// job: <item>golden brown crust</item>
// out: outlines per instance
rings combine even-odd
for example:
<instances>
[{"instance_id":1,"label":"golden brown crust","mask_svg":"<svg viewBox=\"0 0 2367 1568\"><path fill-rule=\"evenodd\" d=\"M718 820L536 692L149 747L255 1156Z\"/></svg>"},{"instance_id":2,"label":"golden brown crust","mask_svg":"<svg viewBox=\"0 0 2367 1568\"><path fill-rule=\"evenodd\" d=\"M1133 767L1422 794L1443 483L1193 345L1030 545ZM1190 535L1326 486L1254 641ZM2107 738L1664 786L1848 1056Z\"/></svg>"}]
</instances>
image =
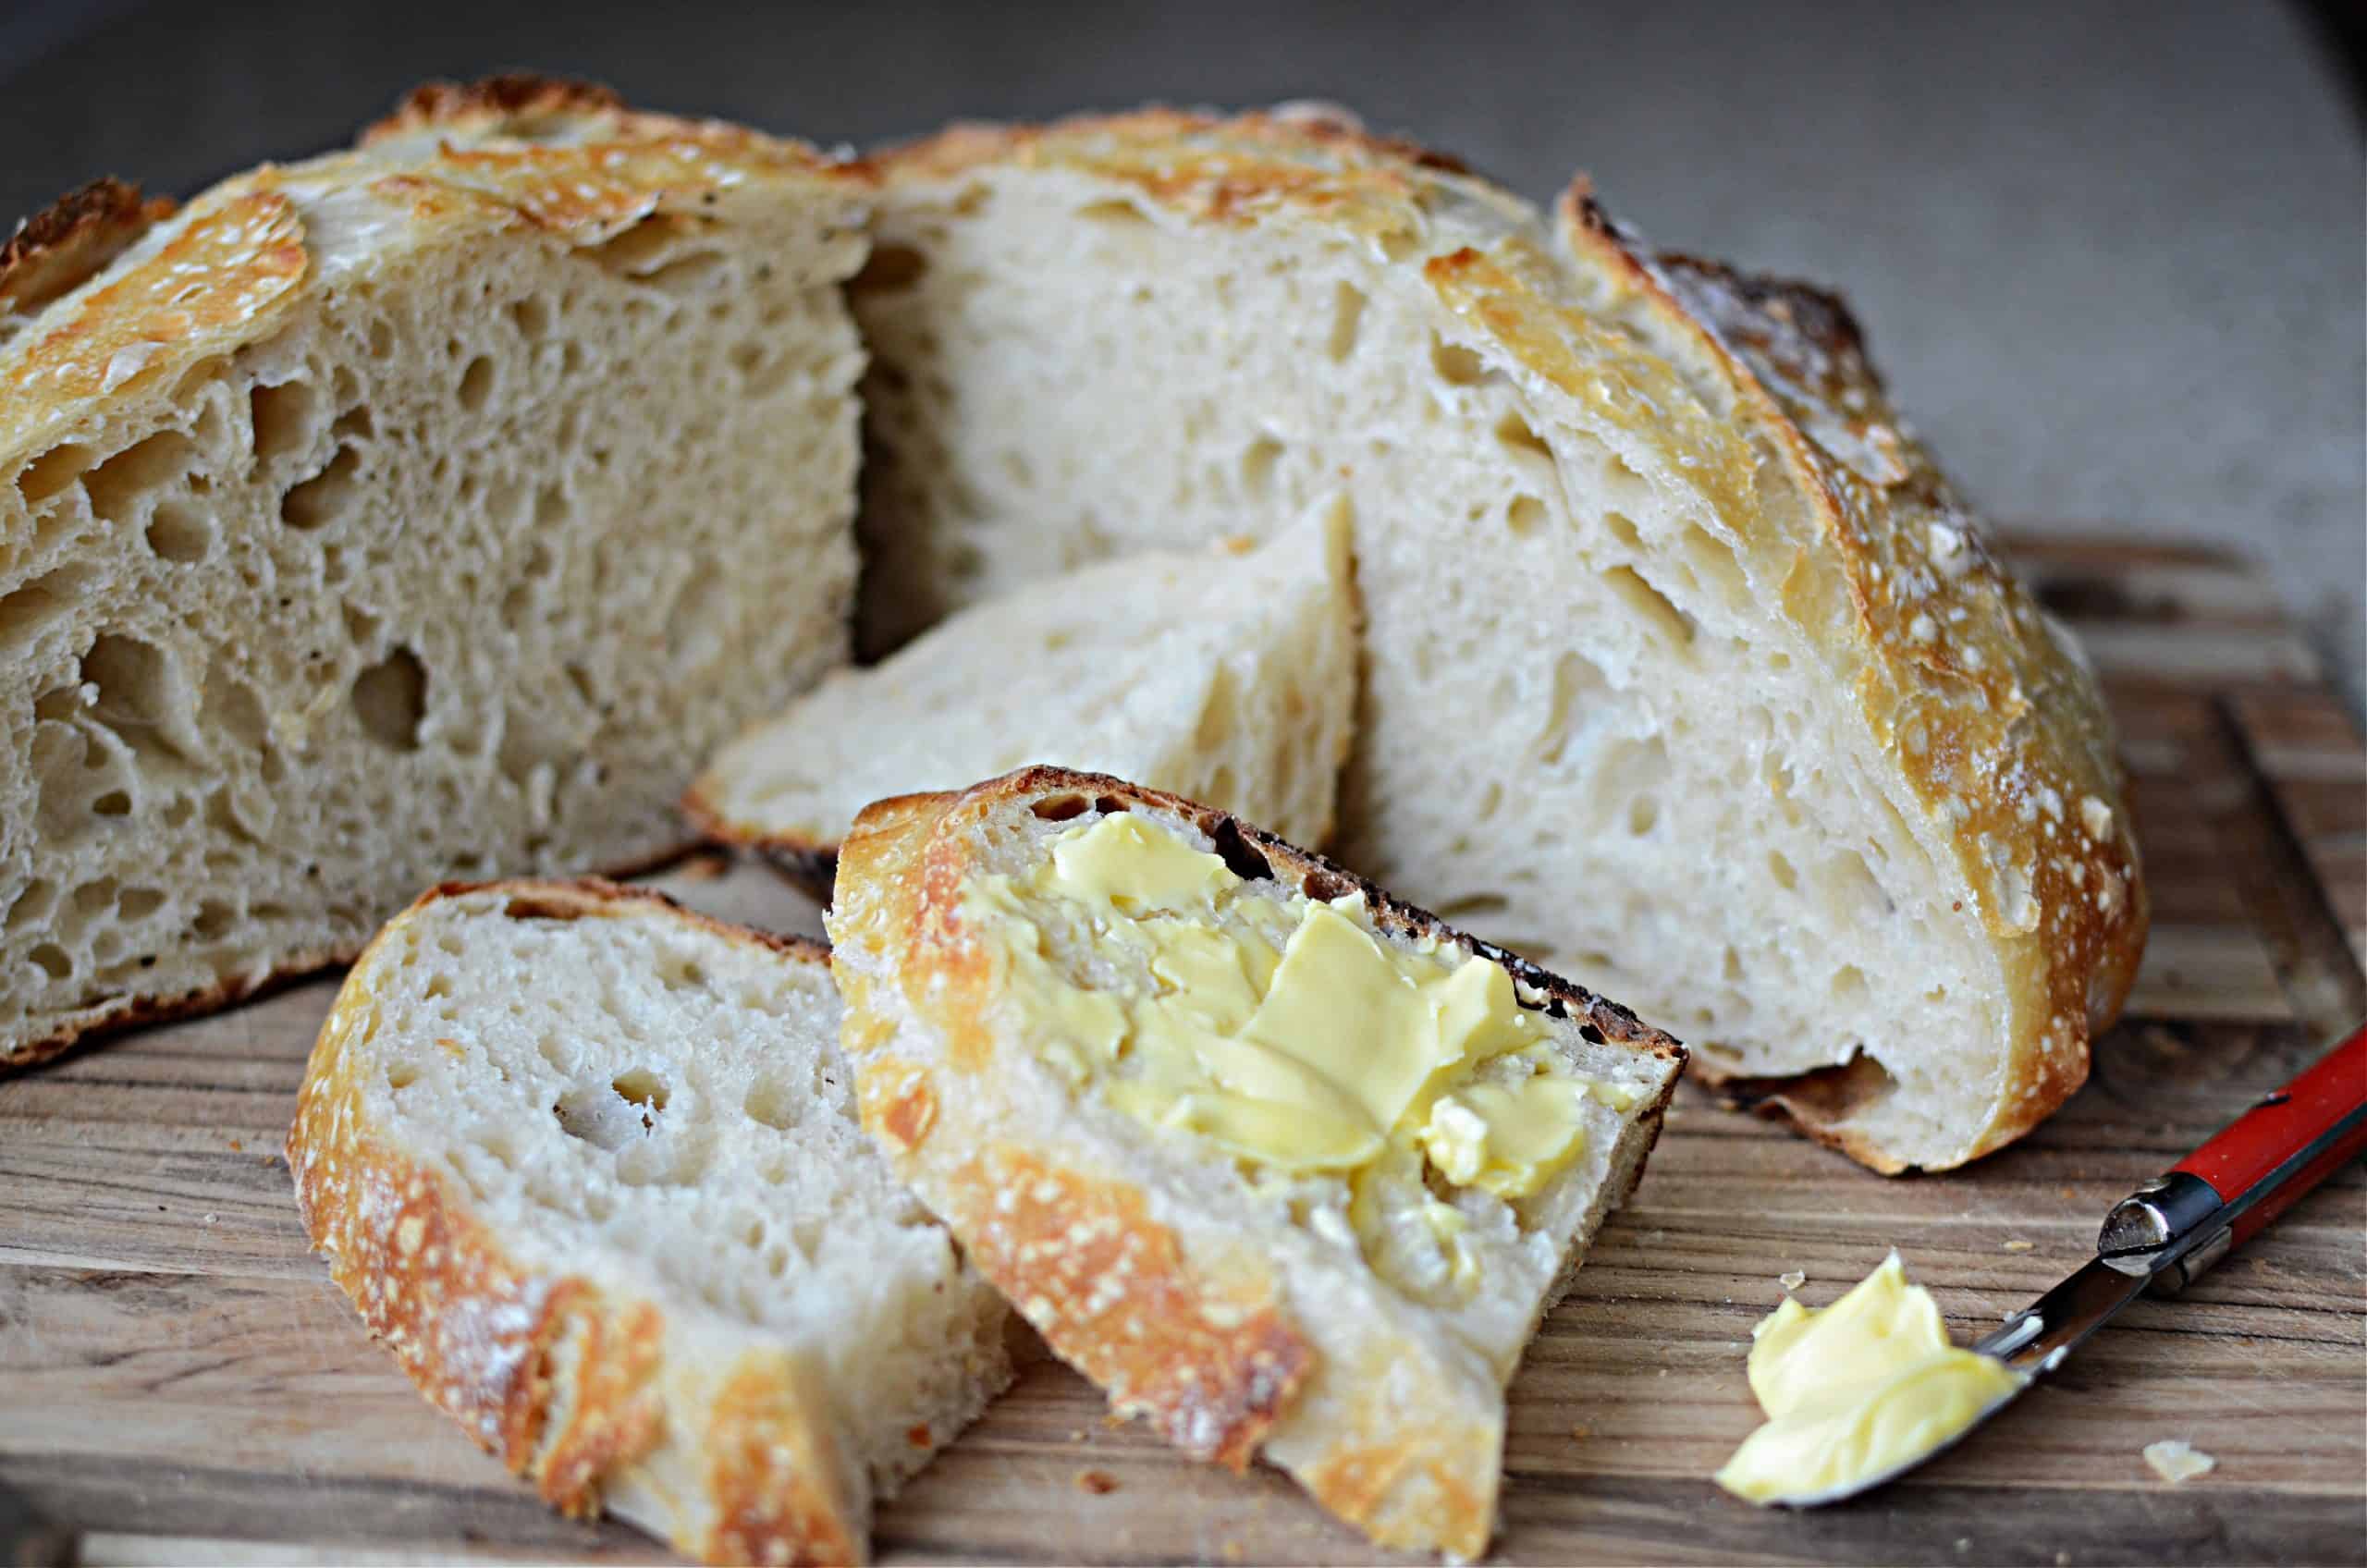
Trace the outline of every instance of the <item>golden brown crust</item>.
<instances>
[{"instance_id":1,"label":"golden brown crust","mask_svg":"<svg viewBox=\"0 0 2367 1568\"><path fill-rule=\"evenodd\" d=\"M1024 1147L996 1145L972 1158L954 1173L955 1212L946 1216L980 1270L1024 1315L1054 1349L1105 1390L1117 1412L1145 1417L1169 1440L1193 1456L1244 1470L1313 1366L1315 1349L1277 1302L1271 1280L1209 1278L1192 1267L1173 1231L1147 1217L1142 1193L1105 1180L1054 1167Z\"/></svg>"},{"instance_id":2,"label":"golden brown crust","mask_svg":"<svg viewBox=\"0 0 2367 1568\"><path fill-rule=\"evenodd\" d=\"M50 207L26 220L0 251L0 317L28 314L92 277L154 225L171 214L177 206L169 197L142 198L137 186L104 177L63 196Z\"/></svg>"},{"instance_id":3,"label":"golden brown crust","mask_svg":"<svg viewBox=\"0 0 2367 1568\"><path fill-rule=\"evenodd\" d=\"M712 1457L706 1484L717 1505L717 1522L699 1550L702 1560L714 1563L828 1564L861 1562L866 1555L866 1542L816 1477L836 1473L840 1456L822 1451L827 1439L803 1414L783 1369L754 1357L729 1378L717 1397L701 1448Z\"/></svg>"},{"instance_id":4,"label":"golden brown crust","mask_svg":"<svg viewBox=\"0 0 2367 1568\"><path fill-rule=\"evenodd\" d=\"M680 1543L714 1562L839 1562L861 1560L861 1535L821 1478L838 1475L840 1463L801 1404L784 1358L754 1356L725 1378L703 1432L667 1432L660 1386L668 1322L654 1304L617 1298L581 1276L538 1270L519 1263L443 1172L423 1166L373 1133L366 1121L357 1047L378 1026L365 958L340 995L311 1058L286 1148L305 1231L367 1325L423 1393L561 1513L584 1517L599 1510L606 1482L667 1439L705 1455L716 1523L705 1540ZM655 908L699 928L819 963L828 960L820 943L744 929L687 912L661 894L590 878L446 884L423 895L378 940L412 914L451 897L507 892L511 919L593 919Z\"/></svg>"},{"instance_id":5,"label":"golden brown crust","mask_svg":"<svg viewBox=\"0 0 2367 1568\"><path fill-rule=\"evenodd\" d=\"M422 83L405 95L388 116L364 129L359 140L365 146L386 138L429 129L461 129L527 137L546 127L554 117L624 113L624 99L606 84L519 71L499 73L465 84L442 80Z\"/></svg>"}]
</instances>

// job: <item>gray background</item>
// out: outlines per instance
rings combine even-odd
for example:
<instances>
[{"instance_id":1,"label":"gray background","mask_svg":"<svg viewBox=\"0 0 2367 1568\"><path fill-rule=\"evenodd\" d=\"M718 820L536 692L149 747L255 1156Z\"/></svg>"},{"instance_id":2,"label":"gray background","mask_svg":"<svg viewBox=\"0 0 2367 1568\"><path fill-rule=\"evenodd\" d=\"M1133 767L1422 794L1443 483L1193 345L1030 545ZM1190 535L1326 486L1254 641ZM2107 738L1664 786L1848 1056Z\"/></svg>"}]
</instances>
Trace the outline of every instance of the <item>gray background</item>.
<instances>
[{"instance_id":1,"label":"gray background","mask_svg":"<svg viewBox=\"0 0 2367 1568\"><path fill-rule=\"evenodd\" d=\"M1447 149L1539 198L1583 165L1613 209L1654 239L1837 285L1855 301L1901 401L1962 482L1996 516L2222 541L2263 560L2355 705L2367 683L2367 161L2342 64L2300 8L2266 4L1747 4L1191 6L881 4L755 6L669 0L509 8L483 1L60 6L0 0L0 210L31 211L71 184L111 171L179 192L257 160L329 146L417 79L521 65L606 79L651 106L727 115L832 143L915 133L955 116L1035 116L1150 100L1231 104L1320 95Z\"/></svg>"}]
</instances>

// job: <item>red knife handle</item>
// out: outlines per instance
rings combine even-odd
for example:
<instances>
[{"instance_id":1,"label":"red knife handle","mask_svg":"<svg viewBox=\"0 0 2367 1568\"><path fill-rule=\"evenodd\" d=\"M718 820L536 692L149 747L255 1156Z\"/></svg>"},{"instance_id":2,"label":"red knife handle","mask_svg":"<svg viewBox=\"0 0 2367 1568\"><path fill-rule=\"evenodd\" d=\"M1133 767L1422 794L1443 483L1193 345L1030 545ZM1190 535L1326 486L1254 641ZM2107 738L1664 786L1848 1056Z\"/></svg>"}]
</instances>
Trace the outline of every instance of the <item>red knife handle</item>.
<instances>
[{"instance_id":1,"label":"red knife handle","mask_svg":"<svg viewBox=\"0 0 2367 1568\"><path fill-rule=\"evenodd\" d=\"M2344 1164L2367 1151L2367 1026L2363 1026L2276 1092L2271 1093L2173 1168L2205 1181L2233 1214L2228 1245L2240 1245Z\"/></svg>"}]
</instances>

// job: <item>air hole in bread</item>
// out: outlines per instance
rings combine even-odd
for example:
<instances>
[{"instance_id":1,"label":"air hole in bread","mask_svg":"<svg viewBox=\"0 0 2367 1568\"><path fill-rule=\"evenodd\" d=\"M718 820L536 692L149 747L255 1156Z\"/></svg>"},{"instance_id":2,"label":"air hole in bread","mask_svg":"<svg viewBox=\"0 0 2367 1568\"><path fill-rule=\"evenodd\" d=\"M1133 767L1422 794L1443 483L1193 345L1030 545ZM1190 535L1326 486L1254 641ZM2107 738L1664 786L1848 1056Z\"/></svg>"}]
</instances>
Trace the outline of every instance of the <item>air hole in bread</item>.
<instances>
[{"instance_id":1,"label":"air hole in bread","mask_svg":"<svg viewBox=\"0 0 2367 1568\"><path fill-rule=\"evenodd\" d=\"M574 254L622 277L644 279L662 266L693 227L690 219L679 214L656 213L644 218L602 243L579 249Z\"/></svg>"},{"instance_id":2,"label":"air hole in bread","mask_svg":"<svg viewBox=\"0 0 2367 1568\"><path fill-rule=\"evenodd\" d=\"M1733 549L1697 524L1688 524L1680 537L1679 545L1699 582L1717 593L1728 605L1740 608L1752 601L1744 570Z\"/></svg>"},{"instance_id":3,"label":"air hole in bread","mask_svg":"<svg viewBox=\"0 0 2367 1568\"><path fill-rule=\"evenodd\" d=\"M236 912L230 905L217 900L208 900L201 901L197 913L190 925L191 935L203 941L215 941L228 934L236 924Z\"/></svg>"},{"instance_id":4,"label":"air hole in bread","mask_svg":"<svg viewBox=\"0 0 2367 1568\"><path fill-rule=\"evenodd\" d=\"M1680 651L1689 647L1695 635L1695 621L1631 567L1623 565L1609 569L1601 574L1606 586L1635 612L1649 632L1672 649Z\"/></svg>"},{"instance_id":5,"label":"air hole in bread","mask_svg":"<svg viewBox=\"0 0 2367 1568\"><path fill-rule=\"evenodd\" d=\"M1658 822L1660 812L1659 801L1653 795L1646 794L1634 799L1630 803L1628 814L1628 830L1632 837L1644 837L1650 833Z\"/></svg>"},{"instance_id":6,"label":"air hole in bread","mask_svg":"<svg viewBox=\"0 0 2367 1568\"><path fill-rule=\"evenodd\" d=\"M165 650L126 633L102 633L80 661L80 678L90 693L89 715L117 736L142 766L202 760L206 750L196 722L197 699L180 672L178 661Z\"/></svg>"},{"instance_id":7,"label":"air hole in bread","mask_svg":"<svg viewBox=\"0 0 2367 1568\"><path fill-rule=\"evenodd\" d=\"M1120 199L1111 199L1086 203L1076 210L1076 216L1086 221L1122 227L1149 226L1151 219L1134 202Z\"/></svg>"},{"instance_id":8,"label":"air hole in bread","mask_svg":"<svg viewBox=\"0 0 2367 1568\"><path fill-rule=\"evenodd\" d=\"M718 252L701 250L671 257L639 276L644 285L679 298L687 297L714 291L718 281L728 281L730 266Z\"/></svg>"},{"instance_id":9,"label":"air hole in bread","mask_svg":"<svg viewBox=\"0 0 2367 1568\"><path fill-rule=\"evenodd\" d=\"M1496 438L1509 452L1527 465L1540 461L1548 465L1553 462L1551 448L1522 414L1511 410L1501 419L1495 428Z\"/></svg>"},{"instance_id":10,"label":"air hole in bread","mask_svg":"<svg viewBox=\"0 0 2367 1568\"><path fill-rule=\"evenodd\" d=\"M1506 509L1506 527L1515 536L1527 536L1537 532L1546 521L1547 509L1543 502L1534 496L1519 495L1513 497Z\"/></svg>"},{"instance_id":11,"label":"air hole in bread","mask_svg":"<svg viewBox=\"0 0 2367 1568\"><path fill-rule=\"evenodd\" d=\"M756 1077L750 1086L743 1102L743 1109L752 1120L776 1130L787 1130L797 1124L803 1108L815 1098L808 1091L779 1077L768 1074ZM768 1180L779 1180L780 1176L771 1176Z\"/></svg>"},{"instance_id":12,"label":"air hole in bread","mask_svg":"<svg viewBox=\"0 0 2367 1568\"><path fill-rule=\"evenodd\" d=\"M13 652L77 605L92 575L88 566L62 567L0 597L0 652Z\"/></svg>"},{"instance_id":13,"label":"air hole in bread","mask_svg":"<svg viewBox=\"0 0 2367 1568\"><path fill-rule=\"evenodd\" d=\"M83 474L83 484L95 517L116 525L128 521L142 496L185 475L199 457L194 442L177 430L155 434L111 457Z\"/></svg>"},{"instance_id":14,"label":"air hole in bread","mask_svg":"<svg viewBox=\"0 0 2367 1568\"><path fill-rule=\"evenodd\" d=\"M147 545L158 557L182 565L202 560L211 551L216 535L214 517L186 500L169 497L160 500L153 510L146 533Z\"/></svg>"},{"instance_id":15,"label":"air hole in bread","mask_svg":"<svg viewBox=\"0 0 2367 1568\"><path fill-rule=\"evenodd\" d=\"M94 815L110 818L128 816L132 809L132 799L127 790L118 789L104 792L94 799L92 807Z\"/></svg>"},{"instance_id":16,"label":"air hole in bread","mask_svg":"<svg viewBox=\"0 0 2367 1568\"><path fill-rule=\"evenodd\" d=\"M43 943L31 949L28 958L52 980L63 980L72 974L72 962L68 954L55 943Z\"/></svg>"},{"instance_id":17,"label":"air hole in bread","mask_svg":"<svg viewBox=\"0 0 2367 1568\"><path fill-rule=\"evenodd\" d=\"M1553 765L1561 764L1569 741L1581 726L1590 699L1598 699L1611 691L1608 680L1599 667L1576 650L1565 649L1555 657L1544 725L1538 750L1539 763ZM1497 800L1489 801L1481 815L1492 815L1502 801L1500 792Z\"/></svg>"},{"instance_id":18,"label":"air hole in bread","mask_svg":"<svg viewBox=\"0 0 2367 1568\"><path fill-rule=\"evenodd\" d=\"M238 675L223 655L217 654L207 668L201 702L201 720L204 732L214 736L227 736L251 751L261 751L268 740L268 722L263 704L254 688Z\"/></svg>"},{"instance_id":19,"label":"air hole in bread","mask_svg":"<svg viewBox=\"0 0 2367 1568\"><path fill-rule=\"evenodd\" d=\"M520 335L529 342L538 341L547 336L553 325L554 313L548 302L539 297L528 296L513 301L508 308L508 314Z\"/></svg>"},{"instance_id":20,"label":"air hole in bread","mask_svg":"<svg viewBox=\"0 0 2367 1568\"><path fill-rule=\"evenodd\" d=\"M1608 511L1602 516L1605 529L1618 544L1628 550L1640 552L1642 548L1640 534L1633 521L1618 511Z\"/></svg>"},{"instance_id":21,"label":"air hole in bread","mask_svg":"<svg viewBox=\"0 0 2367 1568\"><path fill-rule=\"evenodd\" d=\"M1271 497L1276 467L1284 450L1282 443L1269 436L1261 436L1251 444L1241 459L1242 489L1245 498L1253 502L1264 502Z\"/></svg>"},{"instance_id":22,"label":"air hole in bread","mask_svg":"<svg viewBox=\"0 0 2367 1568\"><path fill-rule=\"evenodd\" d=\"M398 646L383 660L360 671L351 687L351 704L365 734L374 741L391 750L407 752L418 749L420 727L425 713L426 672L419 658L407 647Z\"/></svg>"},{"instance_id":23,"label":"air hole in bread","mask_svg":"<svg viewBox=\"0 0 2367 1568\"><path fill-rule=\"evenodd\" d=\"M283 456L308 448L314 436L318 399L313 386L302 380L254 386L250 395L251 449L258 466ZM374 351L382 352L374 342Z\"/></svg>"},{"instance_id":24,"label":"air hole in bread","mask_svg":"<svg viewBox=\"0 0 2367 1568\"><path fill-rule=\"evenodd\" d=\"M356 486L355 475L359 466L359 452L352 445L340 445L326 466L319 473L291 487L283 496L280 509L282 520L288 526L302 531L314 531L337 520L351 501Z\"/></svg>"},{"instance_id":25,"label":"air hole in bread","mask_svg":"<svg viewBox=\"0 0 2367 1568\"><path fill-rule=\"evenodd\" d=\"M1781 888L1787 891L1797 890L1798 880L1796 869L1788 859L1779 851L1769 851L1768 863L1771 874Z\"/></svg>"},{"instance_id":26,"label":"air hole in bread","mask_svg":"<svg viewBox=\"0 0 2367 1568\"><path fill-rule=\"evenodd\" d=\"M358 649L368 651L374 646L383 624L381 619L372 611L347 600L340 603L340 613L348 639Z\"/></svg>"},{"instance_id":27,"label":"air hole in bread","mask_svg":"<svg viewBox=\"0 0 2367 1568\"><path fill-rule=\"evenodd\" d=\"M1265 855L1248 842L1237 821L1228 816L1220 820L1211 834L1215 850L1230 870L1245 880L1272 879L1274 873Z\"/></svg>"},{"instance_id":28,"label":"air hole in bread","mask_svg":"<svg viewBox=\"0 0 2367 1568\"><path fill-rule=\"evenodd\" d=\"M496 374L492 360L487 355L478 354L469 361L459 382L456 396L462 411L473 413L481 410L495 390Z\"/></svg>"},{"instance_id":29,"label":"air hole in bread","mask_svg":"<svg viewBox=\"0 0 2367 1568\"><path fill-rule=\"evenodd\" d=\"M1088 808L1088 802L1081 796L1070 794L1040 799L1033 802L1030 809L1037 818L1051 822L1065 822L1083 815Z\"/></svg>"},{"instance_id":30,"label":"air hole in bread","mask_svg":"<svg viewBox=\"0 0 2367 1568\"><path fill-rule=\"evenodd\" d=\"M49 449L24 466L16 476L16 484L29 508L35 508L72 484L92 464L95 458L87 447L70 443Z\"/></svg>"},{"instance_id":31,"label":"air hole in bread","mask_svg":"<svg viewBox=\"0 0 2367 1568\"><path fill-rule=\"evenodd\" d=\"M143 919L161 909L166 900L166 896L162 890L151 888L131 887L123 888L117 897L116 911L118 919L129 922Z\"/></svg>"},{"instance_id":32,"label":"air hole in bread","mask_svg":"<svg viewBox=\"0 0 2367 1568\"><path fill-rule=\"evenodd\" d=\"M1331 321L1327 342L1327 353L1334 362L1345 361L1354 352L1360 338L1362 320L1367 299L1365 292L1344 280L1334 285Z\"/></svg>"},{"instance_id":33,"label":"air hole in bread","mask_svg":"<svg viewBox=\"0 0 2367 1568\"><path fill-rule=\"evenodd\" d=\"M1478 385L1486 378L1486 368L1479 355L1467 348L1448 342L1434 332L1430 340L1430 360L1434 372L1442 382L1450 386L1467 386ZM1537 439L1531 430L1527 438L1533 443Z\"/></svg>"},{"instance_id":34,"label":"air hole in bread","mask_svg":"<svg viewBox=\"0 0 2367 1568\"><path fill-rule=\"evenodd\" d=\"M901 244L879 244L873 247L864 265L848 286L852 292L884 292L910 288L921 278L927 269L927 259L920 250Z\"/></svg>"},{"instance_id":35,"label":"air hole in bread","mask_svg":"<svg viewBox=\"0 0 2367 1568\"><path fill-rule=\"evenodd\" d=\"M389 1064L385 1074L388 1089L399 1091L409 1087L417 1082L420 1074L416 1066L407 1062L397 1061Z\"/></svg>"},{"instance_id":36,"label":"air hole in bread","mask_svg":"<svg viewBox=\"0 0 2367 1568\"><path fill-rule=\"evenodd\" d=\"M375 435L374 417L368 405L356 402L346 407L331 424L331 434L341 441L368 439Z\"/></svg>"},{"instance_id":37,"label":"air hole in bread","mask_svg":"<svg viewBox=\"0 0 2367 1568\"><path fill-rule=\"evenodd\" d=\"M13 932L47 921L55 906L56 896L56 885L44 878L36 878L26 886L10 905L5 918L5 929Z\"/></svg>"},{"instance_id":38,"label":"air hole in bread","mask_svg":"<svg viewBox=\"0 0 2367 1568\"><path fill-rule=\"evenodd\" d=\"M1830 988L1836 1000L1849 1002L1858 1001L1866 996L1869 988L1867 978L1857 965L1845 965L1834 974Z\"/></svg>"}]
</instances>

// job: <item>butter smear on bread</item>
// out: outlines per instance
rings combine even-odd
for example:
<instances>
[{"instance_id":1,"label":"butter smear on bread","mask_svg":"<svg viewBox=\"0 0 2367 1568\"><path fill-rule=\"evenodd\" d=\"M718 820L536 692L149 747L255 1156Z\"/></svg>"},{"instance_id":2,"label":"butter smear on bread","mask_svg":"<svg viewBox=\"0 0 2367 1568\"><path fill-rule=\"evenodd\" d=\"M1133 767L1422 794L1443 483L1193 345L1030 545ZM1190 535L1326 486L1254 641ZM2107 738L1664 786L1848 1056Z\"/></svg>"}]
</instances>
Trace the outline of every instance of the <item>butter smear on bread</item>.
<instances>
[{"instance_id":1,"label":"butter smear on bread","mask_svg":"<svg viewBox=\"0 0 2367 1568\"><path fill-rule=\"evenodd\" d=\"M2027 1379L1995 1358L1953 1345L1930 1292L1908 1283L1895 1251L1872 1274L1827 1308L1809 1310L1790 1297L1755 1328L1747 1368L1751 1390L1769 1419L1744 1442L1714 1479L1732 1493L1757 1503L1808 1503L1849 1491L1928 1456L1963 1434L1995 1404L2018 1390Z\"/></svg>"},{"instance_id":2,"label":"butter smear on bread","mask_svg":"<svg viewBox=\"0 0 2367 1568\"><path fill-rule=\"evenodd\" d=\"M1071 829L1018 885L1007 875L981 878L964 904L1049 1027L1033 1042L1037 1053L1079 1085L1098 1080L1109 1103L1146 1124L1199 1133L1258 1175L1332 1175L1350 1182L1348 1220L1362 1256L1384 1275L1413 1285L1474 1284L1477 1271L1457 1243L1465 1216L1431 1193L1428 1174L1513 1202L1535 1194L1584 1150L1581 1106L1589 1095L1620 1109L1629 1092L1580 1077L1551 1044L1541 1016L1519 1005L1506 970L1477 954L1454 962L1430 939L1412 952L1378 942L1357 924L1362 891L1331 901L1235 895L1244 884L1220 856L1199 851L1128 812ZM1020 916L1019 895L1052 896L1081 905L1098 935L1141 949L1159 989L1129 999L1069 983L1047 961L1038 926Z\"/></svg>"}]
</instances>

